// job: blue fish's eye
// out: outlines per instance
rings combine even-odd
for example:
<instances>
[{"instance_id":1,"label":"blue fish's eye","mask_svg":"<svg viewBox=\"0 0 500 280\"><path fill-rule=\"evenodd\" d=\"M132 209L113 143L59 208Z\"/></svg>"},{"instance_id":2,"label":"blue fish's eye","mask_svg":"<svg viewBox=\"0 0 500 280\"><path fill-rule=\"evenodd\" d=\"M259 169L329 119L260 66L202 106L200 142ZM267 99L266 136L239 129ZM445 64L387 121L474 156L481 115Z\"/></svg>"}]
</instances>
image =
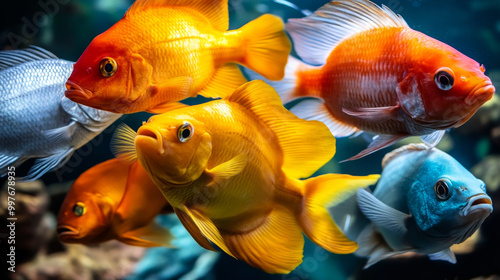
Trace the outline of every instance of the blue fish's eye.
<instances>
[{"instance_id":1,"label":"blue fish's eye","mask_svg":"<svg viewBox=\"0 0 500 280\"><path fill-rule=\"evenodd\" d=\"M449 68L445 67L442 67L437 70L434 76L434 78L435 82L439 89L446 91L452 88L454 83L454 75L453 71Z\"/></svg>"},{"instance_id":2,"label":"blue fish's eye","mask_svg":"<svg viewBox=\"0 0 500 280\"><path fill-rule=\"evenodd\" d=\"M193 127L189 122L184 122L178 129L178 137L179 141L183 142L183 143L188 141L192 136L194 132L194 128Z\"/></svg>"},{"instance_id":3,"label":"blue fish's eye","mask_svg":"<svg viewBox=\"0 0 500 280\"><path fill-rule=\"evenodd\" d=\"M73 207L72 212L78 217L79 217L85 214L86 210L85 204L81 202L77 202Z\"/></svg>"},{"instance_id":4,"label":"blue fish's eye","mask_svg":"<svg viewBox=\"0 0 500 280\"><path fill-rule=\"evenodd\" d=\"M451 194L449 190L449 185L448 180L444 179L439 179L435 184L434 189L435 193L438 198L439 199L444 201L445 200L450 199L448 198L452 195Z\"/></svg>"}]
</instances>

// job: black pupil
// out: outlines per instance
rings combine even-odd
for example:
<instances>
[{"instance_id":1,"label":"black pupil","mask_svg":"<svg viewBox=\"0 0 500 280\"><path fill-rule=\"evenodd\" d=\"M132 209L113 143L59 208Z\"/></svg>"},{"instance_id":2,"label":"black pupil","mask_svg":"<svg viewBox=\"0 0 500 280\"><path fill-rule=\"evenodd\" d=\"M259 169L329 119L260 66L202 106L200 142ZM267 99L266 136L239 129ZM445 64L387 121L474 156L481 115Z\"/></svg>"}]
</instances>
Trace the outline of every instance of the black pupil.
<instances>
[{"instance_id":1,"label":"black pupil","mask_svg":"<svg viewBox=\"0 0 500 280\"><path fill-rule=\"evenodd\" d=\"M109 73L113 71L113 67L111 63L107 62L109 63L106 63L105 68L104 66L105 71Z\"/></svg>"},{"instance_id":2,"label":"black pupil","mask_svg":"<svg viewBox=\"0 0 500 280\"><path fill-rule=\"evenodd\" d=\"M189 128L187 128L183 130L182 133L182 137L184 138L188 138L190 136L191 132Z\"/></svg>"},{"instance_id":3,"label":"black pupil","mask_svg":"<svg viewBox=\"0 0 500 280\"><path fill-rule=\"evenodd\" d=\"M437 187L438 195L442 196L446 196L447 192L447 188L444 184L440 182L439 184L438 182L438 189Z\"/></svg>"},{"instance_id":4,"label":"black pupil","mask_svg":"<svg viewBox=\"0 0 500 280\"><path fill-rule=\"evenodd\" d=\"M439 78L439 82L444 86L448 86L450 83L449 78L447 76L443 75L442 74Z\"/></svg>"},{"instance_id":5,"label":"black pupil","mask_svg":"<svg viewBox=\"0 0 500 280\"><path fill-rule=\"evenodd\" d=\"M73 208L73 212L77 215L79 216L82 215L82 207L79 205L75 205Z\"/></svg>"}]
</instances>

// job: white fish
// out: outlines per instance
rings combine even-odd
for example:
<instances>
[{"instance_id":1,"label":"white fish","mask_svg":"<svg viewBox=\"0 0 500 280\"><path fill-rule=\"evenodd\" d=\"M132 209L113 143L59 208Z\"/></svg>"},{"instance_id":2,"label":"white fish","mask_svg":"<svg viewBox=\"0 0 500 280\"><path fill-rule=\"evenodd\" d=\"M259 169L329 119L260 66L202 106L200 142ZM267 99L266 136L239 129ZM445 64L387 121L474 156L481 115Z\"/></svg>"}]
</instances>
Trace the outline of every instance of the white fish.
<instances>
[{"instance_id":1,"label":"white fish","mask_svg":"<svg viewBox=\"0 0 500 280\"><path fill-rule=\"evenodd\" d=\"M14 50L0 51L0 124L0 176L6 176L8 166L18 166L30 158L37 158L27 175L21 180L35 180L47 172L63 166L71 156L75 150L84 145L122 115L90 108L73 102L64 96L65 89L65 83L72 71L74 62L59 59L51 53L41 48L32 46L23 50Z\"/></svg>"}]
</instances>

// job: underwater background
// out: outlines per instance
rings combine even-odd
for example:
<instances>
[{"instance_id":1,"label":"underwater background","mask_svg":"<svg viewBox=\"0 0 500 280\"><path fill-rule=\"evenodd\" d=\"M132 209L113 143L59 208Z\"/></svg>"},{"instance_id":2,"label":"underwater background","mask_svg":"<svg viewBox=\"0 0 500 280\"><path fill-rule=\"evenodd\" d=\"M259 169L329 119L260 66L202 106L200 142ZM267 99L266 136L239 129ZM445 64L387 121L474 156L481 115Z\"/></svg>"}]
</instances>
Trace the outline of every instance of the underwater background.
<instances>
[{"instance_id":1,"label":"underwater background","mask_svg":"<svg viewBox=\"0 0 500 280\"><path fill-rule=\"evenodd\" d=\"M200 257L205 251L187 236L184 244L189 250L175 252L171 249L159 248L146 250L116 243L102 245L89 249L79 247L70 249L58 242L55 232L55 217L71 183L83 172L93 166L113 157L109 147L110 138L115 128L123 122L136 130L149 116L148 112L124 116L75 153L63 169L44 175L39 182L19 186L19 215L25 214L23 222L18 223L16 267L26 266L26 274L8 273L9 279L288 279L292 280L315 279L500 279L500 215L495 210L485 221L477 234L453 250L457 253L457 265L441 261L431 261L425 256L406 255L382 261L366 270L361 269L366 261L353 255L334 255L306 240L303 263L289 275L269 275L227 255ZM7 1L0 1L0 49L17 49L32 45L43 47L63 59L76 61L94 37L103 32L120 19L133 1L129 0L35 0ZM385 5L402 16L412 28L450 45L485 66L486 72L496 87L500 89L500 0L451 1L407 0L373 1ZM477 177L485 181L494 206L500 205L500 101L497 93L466 124L447 133L438 147L454 157ZM419 142L418 138L412 138L353 162L338 163L366 147L367 142L363 137L338 139L336 156L315 174L334 173L361 175L381 172L381 161L386 152L410 142ZM304 16L301 12L285 5L269 0L229 0L230 29L235 29L265 13L276 14L285 20ZM290 0L301 9L313 11L325 4L326 0ZM7 244L2 238L0 256L3 266ZM202 103L202 97L185 101L190 104ZM30 162L18 171L20 176L29 169ZM161 217L163 224L176 223L167 217ZM202 272L188 274L198 264ZM65 266L64 258L71 258L71 266ZM5 207L4 189L0 209ZM1 225L0 234L5 234L7 228ZM3 268L0 275L7 273ZM4 186L5 177L0 182Z\"/></svg>"}]
</instances>

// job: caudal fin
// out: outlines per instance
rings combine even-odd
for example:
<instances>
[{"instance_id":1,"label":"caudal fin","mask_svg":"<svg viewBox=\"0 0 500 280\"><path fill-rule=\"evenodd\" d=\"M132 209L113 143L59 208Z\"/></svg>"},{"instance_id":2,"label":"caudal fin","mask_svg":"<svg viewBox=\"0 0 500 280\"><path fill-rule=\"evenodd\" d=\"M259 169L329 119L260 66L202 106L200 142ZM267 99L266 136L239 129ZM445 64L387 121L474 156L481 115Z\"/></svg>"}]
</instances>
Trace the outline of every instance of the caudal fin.
<instances>
[{"instance_id":1,"label":"caudal fin","mask_svg":"<svg viewBox=\"0 0 500 280\"><path fill-rule=\"evenodd\" d=\"M279 95L281 99L284 104L293 100L305 94L306 93L299 93L297 89L298 89L298 71L302 68L304 68L308 66L296 58L289 56L288 61L285 67L285 73L283 79L276 81L272 81L263 77L263 76L251 70L246 69L245 72L252 80L263 80L275 89Z\"/></svg>"},{"instance_id":2,"label":"caudal fin","mask_svg":"<svg viewBox=\"0 0 500 280\"><path fill-rule=\"evenodd\" d=\"M327 209L343 201L356 192L357 188L363 188L375 183L381 175L356 176L337 174L328 174L309 179L305 181L305 191L304 198L305 202L303 208L299 217L300 223L305 234L309 239L330 252L341 254L353 253L358 247L356 242L350 240L346 237L335 223L329 214Z\"/></svg>"},{"instance_id":3,"label":"caudal fin","mask_svg":"<svg viewBox=\"0 0 500 280\"><path fill-rule=\"evenodd\" d=\"M268 79L273 80L279 80L283 78L285 68L291 48L291 44L284 30L284 25L282 21L279 17L269 14L265 14L243 26L240 30L243 34L244 38L245 55L240 62L244 65Z\"/></svg>"}]
</instances>

